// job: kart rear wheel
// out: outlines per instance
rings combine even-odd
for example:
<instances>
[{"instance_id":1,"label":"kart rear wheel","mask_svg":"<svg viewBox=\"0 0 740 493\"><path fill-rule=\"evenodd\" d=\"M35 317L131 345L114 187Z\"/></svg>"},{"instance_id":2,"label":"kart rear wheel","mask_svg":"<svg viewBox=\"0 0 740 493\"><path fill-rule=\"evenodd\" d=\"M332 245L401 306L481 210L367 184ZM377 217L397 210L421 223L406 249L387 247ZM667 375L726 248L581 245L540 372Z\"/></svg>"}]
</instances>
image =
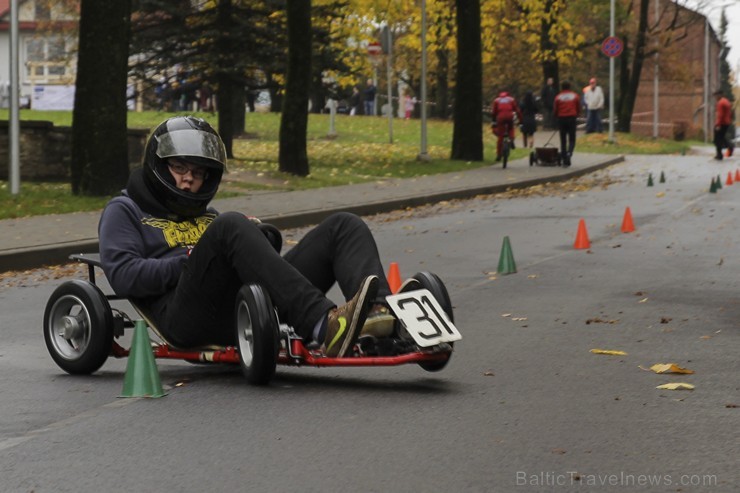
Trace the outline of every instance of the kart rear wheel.
<instances>
[{"instance_id":1,"label":"kart rear wheel","mask_svg":"<svg viewBox=\"0 0 740 493\"><path fill-rule=\"evenodd\" d=\"M535 152L533 151L534 152L530 152L529 161L529 165L532 166L535 164L537 159L536 156Z\"/></svg>"},{"instance_id":2,"label":"kart rear wheel","mask_svg":"<svg viewBox=\"0 0 740 493\"><path fill-rule=\"evenodd\" d=\"M103 365L111 351L113 343L113 314L107 298L97 286L87 281L79 280L66 281L55 289L47 303L44 314L44 337L47 348L52 358L60 368L70 374L90 374L96 371Z\"/></svg>"},{"instance_id":3,"label":"kart rear wheel","mask_svg":"<svg viewBox=\"0 0 740 493\"><path fill-rule=\"evenodd\" d=\"M448 292L444 284L436 274L429 272L420 272L412 276L420 282L422 288L429 290L445 312L453 324L454 322L454 316L452 306ZM437 362L422 362L418 364L425 370L431 372L441 371L447 364L452 354L446 360ZM449 343L451 347L455 343Z\"/></svg>"},{"instance_id":4,"label":"kart rear wheel","mask_svg":"<svg viewBox=\"0 0 740 493\"><path fill-rule=\"evenodd\" d=\"M268 294L260 285L250 284L242 287L237 294L235 310L236 339L240 357L240 366L248 382L254 385L267 385L275 373L279 347L279 327L276 314Z\"/></svg>"}]
</instances>

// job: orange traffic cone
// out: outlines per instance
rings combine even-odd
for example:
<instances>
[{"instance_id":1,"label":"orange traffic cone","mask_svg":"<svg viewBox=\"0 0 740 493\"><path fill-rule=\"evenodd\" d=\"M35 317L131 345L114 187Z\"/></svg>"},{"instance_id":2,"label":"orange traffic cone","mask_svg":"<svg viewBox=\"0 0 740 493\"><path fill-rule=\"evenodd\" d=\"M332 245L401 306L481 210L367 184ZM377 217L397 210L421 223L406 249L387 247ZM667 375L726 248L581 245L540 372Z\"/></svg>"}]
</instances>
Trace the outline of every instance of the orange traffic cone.
<instances>
[{"instance_id":1,"label":"orange traffic cone","mask_svg":"<svg viewBox=\"0 0 740 493\"><path fill-rule=\"evenodd\" d=\"M740 181L740 169L737 169L735 173L735 175L734 180L737 181L735 182Z\"/></svg>"},{"instance_id":2,"label":"orange traffic cone","mask_svg":"<svg viewBox=\"0 0 740 493\"><path fill-rule=\"evenodd\" d=\"M630 207L626 207L621 228L622 233L629 233L635 231L635 228L632 217Z\"/></svg>"},{"instance_id":3,"label":"orange traffic cone","mask_svg":"<svg viewBox=\"0 0 740 493\"><path fill-rule=\"evenodd\" d=\"M402 283L398 264L395 262L391 262L387 278L390 289L393 294L396 294Z\"/></svg>"},{"instance_id":4,"label":"orange traffic cone","mask_svg":"<svg viewBox=\"0 0 740 493\"><path fill-rule=\"evenodd\" d=\"M574 249L586 249L590 248L590 242L588 236L584 219L580 219L577 232L576 239L574 245Z\"/></svg>"},{"instance_id":5,"label":"orange traffic cone","mask_svg":"<svg viewBox=\"0 0 740 493\"><path fill-rule=\"evenodd\" d=\"M731 185L733 184L732 173L730 172L728 172L726 182L725 184L727 185Z\"/></svg>"}]
</instances>

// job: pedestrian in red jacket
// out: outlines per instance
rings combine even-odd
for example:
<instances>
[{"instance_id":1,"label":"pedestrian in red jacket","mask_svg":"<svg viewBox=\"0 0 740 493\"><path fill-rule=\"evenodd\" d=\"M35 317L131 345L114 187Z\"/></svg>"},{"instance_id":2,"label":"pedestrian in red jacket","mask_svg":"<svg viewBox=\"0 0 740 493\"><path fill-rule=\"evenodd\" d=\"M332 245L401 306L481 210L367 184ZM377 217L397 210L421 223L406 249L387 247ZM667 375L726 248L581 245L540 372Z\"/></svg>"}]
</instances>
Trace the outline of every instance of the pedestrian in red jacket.
<instances>
[{"instance_id":1,"label":"pedestrian in red jacket","mask_svg":"<svg viewBox=\"0 0 740 493\"><path fill-rule=\"evenodd\" d=\"M565 168L571 165L571 159L576 143L576 119L580 111L580 98L578 94L571 90L571 84L567 81L563 81L561 85L562 88L555 98L553 109L553 113L558 123L562 164Z\"/></svg>"},{"instance_id":2,"label":"pedestrian in red jacket","mask_svg":"<svg viewBox=\"0 0 740 493\"><path fill-rule=\"evenodd\" d=\"M493 100L491 112L493 134L497 136L497 154L496 161L500 161L502 157L502 149L503 139L508 127L508 132L513 148L515 135L514 124L514 116L515 114L520 122L523 120L521 111L517 104L516 100L507 91L503 91Z\"/></svg>"},{"instance_id":3,"label":"pedestrian in red jacket","mask_svg":"<svg viewBox=\"0 0 740 493\"><path fill-rule=\"evenodd\" d=\"M728 148L728 156L732 156L733 147L728 141L726 137L728 129L732 122L732 109L731 104L728 99L724 97L721 89L714 92L716 100L716 116L714 128L714 142L716 149L715 160L723 160L722 149Z\"/></svg>"}]
</instances>

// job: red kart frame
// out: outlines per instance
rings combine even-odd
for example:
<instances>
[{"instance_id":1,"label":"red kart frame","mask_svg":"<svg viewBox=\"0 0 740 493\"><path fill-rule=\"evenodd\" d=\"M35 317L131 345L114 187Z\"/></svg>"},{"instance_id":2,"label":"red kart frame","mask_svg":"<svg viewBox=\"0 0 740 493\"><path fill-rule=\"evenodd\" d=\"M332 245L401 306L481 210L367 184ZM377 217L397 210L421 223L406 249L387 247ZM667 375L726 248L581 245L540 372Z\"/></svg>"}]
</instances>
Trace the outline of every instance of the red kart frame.
<instances>
[{"instance_id":1,"label":"red kart frame","mask_svg":"<svg viewBox=\"0 0 740 493\"><path fill-rule=\"evenodd\" d=\"M453 343L441 343L428 348L417 346L407 339L390 340L392 349L384 354L369 342L371 350L363 349L364 343L357 342L352 356L341 357L327 357L321 349L307 346L292 328L277 322L276 313L266 293L259 285L250 285L242 288L237 299L237 324L247 325L245 330L237 329L239 342L236 346L181 349L170 344L155 327L146 311L131 301L113 294L104 294L96 282L96 269L101 267L99 254L75 254L70 259L86 264L88 268L88 280L68 280L57 288L48 301L44 316L44 333L46 345L53 359L62 369L71 374L89 374L98 370L109 356L120 358L128 357L130 349L120 345L115 339L124 335L124 329L134 327L134 322L123 311L111 308L110 301L129 301L151 330L164 342L152 344L153 356L159 359L175 359L193 362L239 364L249 383L260 385L267 384L274 374L276 365L330 367L391 366L406 364L418 364L427 371L439 371L447 365L453 350ZM436 275L429 273L419 273L415 276L441 304L452 322L452 307L445 287Z\"/></svg>"}]
</instances>

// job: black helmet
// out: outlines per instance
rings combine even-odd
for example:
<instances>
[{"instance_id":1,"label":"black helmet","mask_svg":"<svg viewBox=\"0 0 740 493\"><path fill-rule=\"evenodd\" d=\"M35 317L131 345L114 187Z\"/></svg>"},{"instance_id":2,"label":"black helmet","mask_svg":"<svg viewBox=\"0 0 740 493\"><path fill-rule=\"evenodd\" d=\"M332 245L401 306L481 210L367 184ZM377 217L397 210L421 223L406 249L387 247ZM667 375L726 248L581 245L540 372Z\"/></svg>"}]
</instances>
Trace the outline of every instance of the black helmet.
<instances>
[{"instance_id":1,"label":"black helmet","mask_svg":"<svg viewBox=\"0 0 740 493\"><path fill-rule=\"evenodd\" d=\"M178 116L169 119L157 126L147 141L144 156L144 175L148 185L159 201L169 210L181 216L192 217L202 214L216 193L225 169L226 153L224 145L219 135L205 120L190 116ZM208 172L202 186L197 193L181 190L176 187L174 179L168 169L167 159L172 157L180 157L187 162L207 167Z\"/></svg>"}]
</instances>

